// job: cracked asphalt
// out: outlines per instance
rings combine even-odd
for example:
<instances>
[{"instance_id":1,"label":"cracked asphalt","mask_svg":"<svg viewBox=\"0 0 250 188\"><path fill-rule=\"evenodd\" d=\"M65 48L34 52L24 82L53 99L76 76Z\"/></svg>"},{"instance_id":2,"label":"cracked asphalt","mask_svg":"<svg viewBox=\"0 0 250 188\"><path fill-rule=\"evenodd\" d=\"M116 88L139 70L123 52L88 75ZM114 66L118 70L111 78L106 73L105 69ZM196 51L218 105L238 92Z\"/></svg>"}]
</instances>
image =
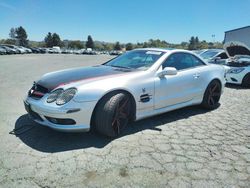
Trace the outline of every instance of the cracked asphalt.
<instances>
[{"instance_id":1,"label":"cracked asphalt","mask_svg":"<svg viewBox=\"0 0 250 188\"><path fill-rule=\"evenodd\" d=\"M106 138L92 132L86 133L61 133L36 124L29 119L23 107L22 99L34 80L38 79L44 73L60 69L98 64L112 58L104 55L95 56L73 55L12 55L10 56L0 56L0 187L97 187L213 187L250 187L250 90L230 85L225 90L220 102L220 107L213 111L205 111L196 106L174 111L150 118L131 124L120 138L113 139ZM15 127L16 135L10 133Z\"/></svg>"}]
</instances>

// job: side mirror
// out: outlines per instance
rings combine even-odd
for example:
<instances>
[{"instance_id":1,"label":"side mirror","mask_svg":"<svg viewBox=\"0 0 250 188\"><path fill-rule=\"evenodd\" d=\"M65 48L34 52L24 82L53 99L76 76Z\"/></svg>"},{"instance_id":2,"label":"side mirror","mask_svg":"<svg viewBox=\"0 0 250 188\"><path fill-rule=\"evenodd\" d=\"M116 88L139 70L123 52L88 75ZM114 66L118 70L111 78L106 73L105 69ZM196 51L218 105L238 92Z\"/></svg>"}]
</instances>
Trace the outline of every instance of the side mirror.
<instances>
[{"instance_id":1,"label":"side mirror","mask_svg":"<svg viewBox=\"0 0 250 188\"><path fill-rule=\"evenodd\" d=\"M215 63L216 61L220 61L221 59L221 57L215 57L214 59Z\"/></svg>"},{"instance_id":2,"label":"side mirror","mask_svg":"<svg viewBox=\"0 0 250 188\"><path fill-rule=\"evenodd\" d=\"M163 70L158 73L158 77L163 77L167 75L176 75L177 73L177 69L173 67L165 67Z\"/></svg>"}]
</instances>

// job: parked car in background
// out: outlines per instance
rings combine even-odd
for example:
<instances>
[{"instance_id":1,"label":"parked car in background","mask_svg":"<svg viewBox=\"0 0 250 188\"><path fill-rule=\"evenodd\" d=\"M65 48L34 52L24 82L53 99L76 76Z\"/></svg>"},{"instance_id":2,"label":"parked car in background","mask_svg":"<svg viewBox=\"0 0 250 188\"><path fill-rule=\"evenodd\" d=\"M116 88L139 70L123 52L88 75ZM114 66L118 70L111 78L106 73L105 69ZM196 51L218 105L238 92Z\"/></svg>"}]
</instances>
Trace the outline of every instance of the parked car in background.
<instances>
[{"instance_id":1,"label":"parked car in background","mask_svg":"<svg viewBox=\"0 0 250 188\"><path fill-rule=\"evenodd\" d=\"M41 53L40 49L38 48L33 47L29 48L32 50L32 53Z\"/></svg>"},{"instance_id":2,"label":"parked car in background","mask_svg":"<svg viewBox=\"0 0 250 188\"><path fill-rule=\"evenodd\" d=\"M216 64L226 64L226 60L228 59L228 55L226 54L225 50L221 49L208 49L204 51L199 54L206 62Z\"/></svg>"},{"instance_id":3,"label":"parked car in background","mask_svg":"<svg viewBox=\"0 0 250 188\"><path fill-rule=\"evenodd\" d=\"M6 49L5 49L0 46L0 55L4 55L8 53L7 52Z\"/></svg>"},{"instance_id":4,"label":"parked car in background","mask_svg":"<svg viewBox=\"0 0 250 188\"><path fill-rule=\"evenodd\" d=\"M224 87L225 81L224 77L225 72L222 66L207 63L194 53L184 50L176 50L154 49L149 48L147 49L139 49L130 51L111 60L99 66L83 67L58 71L46 74L34 83L24 101L25 107L30 116L38 123L60 131L75 132L88 131L93 129L104 135L112 137L119 135L130 121L139 120L148 117L184 107L199 104L203 107L211 110L217 108Z\"/></svg>"},{"instance_id":5,"label":"parked car in background","mask_svg":"<svg viewBox=\"0 0 250 188\"><path fill-rule=\"evenodd\" d=\"M109 54L112 55L120 55L124 52L120 51L114 50L112 52L111 50Z\"/></svg>"},{"instance_id":6,"label":"parked car in background","mask_svg":"<svg viewBox=\"0 0 250 188\"><path fill-rule=\"evenodd\" d=\"M52 48L55 54L56 53L61 53L61 50L59 46L53 46Z\"/></svg>"},{"instance_id":7,"label":"parked car in background","mask_svg":"<svg viewBox=\"0 0 250 188\"><path fill-rule=\"evenodd\" d=\"M240 84L245 87L250 87L250 47L245 44L241 42L233 41L235 42L230 42L225 44L224 47L229 57L230 57L227 63L227 66L231 67L230 68L227 72L226 77L226 82L229 83L236 84Z\"/></svg>"},{"instance_id":8,"label":"parked car in background","mask_svg":"<svg viewBox=\"0 0 250 188\"><path fill-rule=\"evenodd\" d=\"M73 53L73 50L66 49L62 49L61 52L63 54L68 54Z\"/></svg>"},{"instance_id":9,"label":"parked car in background","mask_svg":"<svg viewBox=\"0 0 250 188\"><path fill-rule=\"evenodd\" d=\"M19 54L23 53L23 51L19 49L18 48L17 46L13 45L4 44L4 46L10 48L8 49L12 49L14 55L15 54Z\"/></svg>"},{"instance_id":10,"label":"parked car in background","mask_svg":"<svg viewBox=\"0 0 250 188\"><path fill-rule=\"evenodd\" d=\"M250 70L249 72L250 66L250 27L249 26L227 31L225 32L224 41L224 48L229 56L228 65L230 69L227 74L226 77L228 83L239 84L243 86L250 87Z\"/></svg>"},{"instance_id":11,"label":"parked car in background","mask_svg":"<svg viewBox=\"0 0 250 188\"><path fill-rule=\"evenodd\" d=\"M76 50L73 50L73 54L77 54L78 55L83 54L84 50L85 49L80 49Z\"/></svg>"},{"instance_id":12,"label":"parked car in background","mask_svg":"<svg viewBox=\"0 0 250 188\"><path fill-rule=\"evenodd\" d=\"M52 54L55 53L54 49L52 48L46 48L46 53Z\"/></svg>"},{"instance_id":13,"label":"parked car in background","mask_svg":"<svg viewBox=\"0 0 250 188\"><path fill-rule=\"evenodd\" d=\"M12 55L10 54L15 54L18 52L16 50L11 48L4 45L0 45L0 47L6 50L6 54Z\"/></svg>"},{"instance_id":14,"label":"parked car in background","mask_svg":"<svg viewBox=\"0 0 250 188\"><path fill-rule=\"evenodd\" d=\"M25 51L25 53L32 53L32 50L28 48L21 46L19 46L19 49L21 49Z\"/></svg>"},{"instance_id":15,"label":"parked car in background","mask_svg":"<svg viewBox=\"0 0 250 188\"><path fill-rule=\"evenodd\" d=\"M38 48L41 54L42 53L43 54L47 52L46 49L47 48Z\"/></svg>"},{"instance_id":16,"label":"parked car in background","mask_svg":"<svg viewBox=\"0 0 250 188\"><path fill-rule=\"evenodd\" d=\"M6 44L3 44L6 46L14 50L15 52L15 54L24 54L25 52L25 50L24 50L18 46Z\"/></svg>"}]
</instances>

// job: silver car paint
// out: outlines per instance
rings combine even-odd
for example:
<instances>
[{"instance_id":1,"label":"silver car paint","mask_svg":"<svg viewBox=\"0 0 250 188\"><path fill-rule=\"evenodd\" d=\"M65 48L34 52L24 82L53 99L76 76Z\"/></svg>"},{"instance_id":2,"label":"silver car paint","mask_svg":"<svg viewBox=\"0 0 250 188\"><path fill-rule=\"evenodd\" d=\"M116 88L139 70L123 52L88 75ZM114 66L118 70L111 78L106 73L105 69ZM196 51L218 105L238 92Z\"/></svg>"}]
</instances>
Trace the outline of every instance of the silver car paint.
<instances>
[{"instance_id":1,"label":"silver car paint","mask_svg":"<svg viewBox=\"0 0 250 188\"><path fill-rule=\"evenodd\" d=\"M161 65L169 55L178 52L190 53L199 58L196 54L185 50L173 50L151 49L145 49L148 50L155 50L165 52L165 54L154 63L148 70L144 70L127 74L121 74L110 77L103 77L102 79L84 80L63 85L58 87L65 89L73 87L77 88L77 93L71 101L62 106L58 106L54 103L47 103L46 99L48 95L44 96L41 100L35 101L28 97L24 100L31 105L31 109L41 115L49 115L50 117L61 118L71 118L77 121L77 125L69 125L59 126L53 123L43 122L43 124L55 129L63 131L88 131L90 128L91 117L96 105L101 98L108 93L115 90L123 90L129 92L133 97L136 103L136 120L142 119L151 116L187 106L201 103L206 88L213 79L218 79L222 84L222 90L225 84L224 73L224 69L220 66L207 64L203 66L185 70L178 71L177 75L167 76L164 78L159 78L156 74L162 70ZM144 103L140 101L140 96L147 93L150 97L149 102ZM77 108L75 107L82 109L78 113L66 114L65 110Z\"/></svg>"}]
</instances>

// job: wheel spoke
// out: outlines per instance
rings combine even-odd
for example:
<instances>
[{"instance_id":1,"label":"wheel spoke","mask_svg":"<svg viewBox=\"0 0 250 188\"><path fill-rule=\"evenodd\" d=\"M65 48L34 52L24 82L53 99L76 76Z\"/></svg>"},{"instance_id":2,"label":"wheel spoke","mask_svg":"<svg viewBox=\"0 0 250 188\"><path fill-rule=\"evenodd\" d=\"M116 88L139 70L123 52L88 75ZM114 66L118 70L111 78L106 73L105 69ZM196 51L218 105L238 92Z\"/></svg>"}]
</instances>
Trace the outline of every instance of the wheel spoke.
<instances>
[{"instance_id":1,"label":"wheel spoke","mask_svg":"<svg viewBox=\"0 0 250 188\"><path fill-rule=\"evenodd\" d=\"M220 92L214 92L212 95L213 97L217 97L220 96Z\"/></svg>"},{"instance_id":2,"label":"wheel spoke","mask_svg":"<svg viewBox=\"0 0 250 188\"><path fill-rule=\"evenodd\" d=\"M212 93L212 87L210 87L209 90L209 95L213 94Z\"/></svg>"},{"instance_id":3,"label":"wheel spoke","mask_svg":"<svg viewBox=\"0 0 250 188\"><path fill-rule=\"evenodd\" d=\"M121 111L119 114L119 118L126 119L127 118L127 114L126 113Z\"/></svg>"},{"instance_id":4,"label":"wheel spoke","mask_svg":"<svg viewBox=\"0 0 250 188\"><path fill-rule=\"evenodd\" d=\"M117 125L116 123L117 127L116 125L117 129L117 132L119 135L120 131L120 125L121 125L119 120L117 120Z\"/></svg>"},{"instance_id":5,"label":"wheel spoke","mask_svg":"<svg viewBox=\"0 0 250 188\"><path fill-rule=\"evenodd\" d=\"M119 111L123 110L128 103L129 99L126 99L126 101L124 101L124 103L119 107Z\"/></svg>"},{"instance_id":6,"label":"wheel spoke","mask_svg":"<svg viewBox=\"0 0 250 188\"><path fill-rule=\"evenodd\" d=\"M115 118L112 123L113 128L115 124L115 122L118 120L116 118Z\"/></svg>"},{"instance_id":7,"label":"wheel spoke","mask_svg":"<svg viewBox=\"0 0 250 188\"><path fill-rule=\"evenodd\" d=\"M211 102L210 104L212 107L215 103L214 99L212 98L214 97L210 97L210 102Z\"/></svg>"},{"instance_id":8,"label":"wheel spoke","mask_svg":"<svg viewBox=\"0 0 250 188\"><path fill-rule=\"evenodd\" d=\"M212 94L216 89L217 89L218 85L216 82L213 87L211 87Z\"/></svg>"},{"instance_id":9,"label":"wheel spoke","mask_svg":"<svg viewBox=\"0 0 250 188\"><path fill-rule=\"evenodd\" d=\"M126 97L121 100L116 107L114 114L112 125L113 128L117 135L119 135L123 128L127 125L128 121L129 114L130 108L130 104L129 99L130 98Z\"/></svg>"}]
</instances>

